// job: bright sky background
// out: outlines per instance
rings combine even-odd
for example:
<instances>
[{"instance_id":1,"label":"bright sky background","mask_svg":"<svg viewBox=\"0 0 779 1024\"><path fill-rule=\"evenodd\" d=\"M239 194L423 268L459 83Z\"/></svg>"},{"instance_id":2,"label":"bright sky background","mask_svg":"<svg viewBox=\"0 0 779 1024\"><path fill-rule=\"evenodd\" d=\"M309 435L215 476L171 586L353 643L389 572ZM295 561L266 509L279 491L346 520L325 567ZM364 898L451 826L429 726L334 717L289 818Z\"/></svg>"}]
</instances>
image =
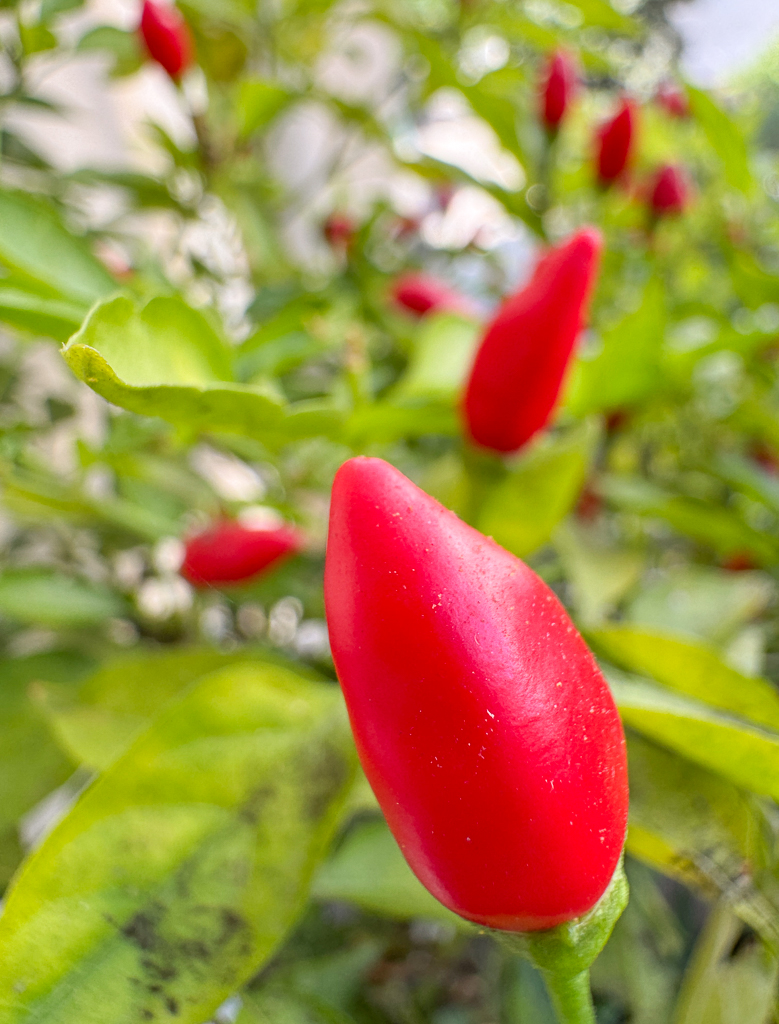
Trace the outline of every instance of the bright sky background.
<instances>
[{"instance_id":1,"label":"bright sky background","mask_svg":"<svg viewBox=\"0 0 779 1024\"><path fill-rule=\"evenodd\" d=\"M707 86L717 84L749 64L766 49L773 40L779 40L779 0L692 0L692 2L680 2L674 11L673 19L686 42L684 65L688 76L694 83Z\"/></svg>"}]
</instances>

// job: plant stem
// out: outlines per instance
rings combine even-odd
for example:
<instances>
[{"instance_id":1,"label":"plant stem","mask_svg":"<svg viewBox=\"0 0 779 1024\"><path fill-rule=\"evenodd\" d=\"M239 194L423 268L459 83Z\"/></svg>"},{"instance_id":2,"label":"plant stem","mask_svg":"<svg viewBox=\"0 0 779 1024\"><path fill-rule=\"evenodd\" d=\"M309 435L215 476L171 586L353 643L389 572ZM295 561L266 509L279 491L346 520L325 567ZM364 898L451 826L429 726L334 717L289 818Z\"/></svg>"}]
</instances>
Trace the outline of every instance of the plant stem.
<instances>
[{"instance_id":1,"label":"plant stem","mask_svg":"<svg viewBox=\"0 0 779 1024\"><path fill-rule=\"evenodd\" d=\"M702 1024L710 999L716 973L722 960L737 937L741 927L740 922L733 912L731 903L723 898L710 912L699 938L684 977L674 1016L674 1024Z\"/></svg>"},{"instance_id":2,"label":"plant stem","mask_svg":"<svg viewBox=\"0 0 779 1024\"><path fill-rule=\"evenodd\" d=\"M549 994L560 1024L597 1024L591 994L589 968L574 976L564 975L548 971L543 972Z\"/></svg>"}]
</instances>

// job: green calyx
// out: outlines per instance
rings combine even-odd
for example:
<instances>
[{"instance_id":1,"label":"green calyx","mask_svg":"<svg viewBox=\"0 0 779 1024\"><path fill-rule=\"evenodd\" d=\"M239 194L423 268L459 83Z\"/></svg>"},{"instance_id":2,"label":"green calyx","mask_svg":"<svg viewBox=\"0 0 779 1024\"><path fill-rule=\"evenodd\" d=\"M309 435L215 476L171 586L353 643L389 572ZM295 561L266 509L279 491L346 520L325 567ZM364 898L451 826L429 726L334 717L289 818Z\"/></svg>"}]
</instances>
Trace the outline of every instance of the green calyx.
<instances>
[{"instance_id":1,"label":"green calyx","mask_svg":"<svg viewBox=\"0 0 779 1024\"><path fill-rule=\"evenodd\" d=\"M531 961L543 974L553 1003L561 1024L594 1024L595 1018L590 995L588 973L591 965L605 946L618 919L627 905L629 891L621 857L608 888L596 905L584 915L548 930L521 933L493 931L493 935L507 948Z\"/></svg>"}]
</instances>

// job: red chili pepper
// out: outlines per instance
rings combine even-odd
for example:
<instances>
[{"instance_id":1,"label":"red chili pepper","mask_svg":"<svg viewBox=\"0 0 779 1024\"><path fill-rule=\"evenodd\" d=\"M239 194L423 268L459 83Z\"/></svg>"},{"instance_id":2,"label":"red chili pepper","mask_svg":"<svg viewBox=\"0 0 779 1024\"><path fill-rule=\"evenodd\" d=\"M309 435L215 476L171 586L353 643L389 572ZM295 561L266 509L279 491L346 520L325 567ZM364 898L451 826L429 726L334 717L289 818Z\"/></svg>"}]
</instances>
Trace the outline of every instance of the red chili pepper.
<instances>
[{"instance_id":1,"label":"red chili pepper","mask_svg":"<svg viewBox=\"0 0 779 1024\"><path fill-rule=\"evenodd\" d=\"M189 29L181 13L174 6L164 6L148 0L144 0L140 25L140 32L142 39L151 58L165 69L172 79L177 80L192 63L192 41Z\"/></svg>"},{"instance_id":2,"label":"red chili pepper","mask_svg":"<svg viewBox=\"0 0 779 1024\"><path fill-rule=\"evenodd\" d=\"M301 538L297 531L289 527L266 529L251 529L237 522L224 521L190 538L186 543L185 558L181 569L182 575L197 587L239 583L256 576L300 550Z\"/></svg>"},{"instance_id":3,"label":"red chili pepper","mask_svg":"<svg viewBox=\"0 0 779 1024\"><path fill-rule=\"evenodd\" d=\"M501 930L526 931L551 928L593 908L610 883L624 844L628 800L624 736L613 699L593 658L556 596L524 563L469 526L381 459L357 456L340 467L333 486L325 578L326 613L335 664L347 704L361 762L392 831L414 873L440 901L464 918Z\"/></svg>"},{"instance_id":4,"label":"red chili pepper","mask_svg":"<svg viewBox=\"0 0 779 1024\"><path fill-rule=\"evenodd\" d=\"M733 572L737 572L755 570L758 566L751 554L747 552L738 552L725 559L723 563L723 568Z\"/></svg>"},{"instance_id":5,"label":"red chili pepper","mask_svg":"<svg viewBox=\"0 0 779 1024\"><path fill-rule=\"evenodd\" d=\"M689 102L686 94L679 86L672 82L665 81L659 85L654 97L656 103L673 117L682 119L688 117L690 112Z\"/></svg>"},{"instance_id":6,"label":"red chili pepper","mask_svg":"<svg viewBox=\"0 0 779 1024\"><path fill-rule=\"evenodd\" d=\"M758 442L753 447L751 454L755 462L766 472L776 476L779 475L779 457L775 451L770 447L762 442Z\"/></svg>"},{"instance_id":7,"label":"red chili pepper","mask_svg":"<svg viewBox=\"0 0 779 1024\"><path fill-rule=\"evenodd\" d=\"M629 100L624 99L616 115L600 127L597 136L597 175L601 184L610 185L624 173L630 160L634 146L637 127L637 114L635 105Z\"/></svg>"},{"instance_id":8,"label":"red chili pepper","mask_svg":"<svg viewBox=\"0 0 779 1024\"><path fill-rule=\"evenodd\" d=\"M593 228L584 228L559 247L550 249L538 264L530 282L504 304L487 329L477 353L466 389L463 410L468 433L478 445L500 452L511 452L520 448L547 424L554 410L596 278L602 241L599 232Z\"/></svg>"},{"instance_id":9,"label":"red chili pepper","mask_svg":"<svg viewBox=\"0 0 779 1024\"><path fill-rule=\"evenodd\" d=\"M470 306L466 299L458 294L441 281L429 275L418 273L410 273L397 278L392 287L392 296L396 304L416 315L421 317L431 312L444 311L467 313L471 311Z\"/></svg>"},{"instance_id":10,"label":"red chili pepper","mask_svg":"<svg viewBox=\"0 0 779 1024\"><path fill-rule=\"evenodd\" d=\"M689 198L689 190L683 173L680 168L672 165L665 165L657 170L650 184L649 195L649 201L652 212L657 217L681 214L687 205Z\"/></svg>"},{"instance_id":11,"label":"red chili pepper","mask_svg":"<svg viewBox=\"0 0 779 1024\"><path fill-rule=\"evenodd\" d=\"M357 230L355 223L348 215L335 212L328 217L323 226L323 232L328 243L336 250L346 251L351 246Z\"/></svg>"},{"instance_id":12,"label":"red chili pepper","mask_svg":"<svg viewBox=\"0 0 779 1024\"><path fill-rule=\"evenodd\" d=\"M549 57L540 82L540 117L545 126L552 134L557 131L576 94L578 82L576 65L573 56L562 50L557 50Z\"/></svg>"}]
</instances>

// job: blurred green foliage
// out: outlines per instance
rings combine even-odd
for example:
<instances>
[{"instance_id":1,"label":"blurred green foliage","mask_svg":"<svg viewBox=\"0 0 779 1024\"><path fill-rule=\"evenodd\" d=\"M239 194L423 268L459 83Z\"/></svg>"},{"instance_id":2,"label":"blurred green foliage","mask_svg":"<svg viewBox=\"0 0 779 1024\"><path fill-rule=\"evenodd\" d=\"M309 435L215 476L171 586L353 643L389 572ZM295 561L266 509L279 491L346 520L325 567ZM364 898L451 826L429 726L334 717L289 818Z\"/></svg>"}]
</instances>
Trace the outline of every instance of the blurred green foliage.
<instances>
[{"instance_id":1,"label":"blurred green foliage","mask_svg":"<svg viewBox=\"0 0 779 1024\"><path fill-rule=\"evenodd\" d=\"M774 55L722 96L681 84L664 4L574 0L412 0L351 5L321 0L190 0L180 5L195 37L197 65L177 88L148 62L134 30L103 22L78 0L45 0L3 5L3 110L13 113L0 135L0 752L0 882L12 882L0 928L0 1022L135 1024L146 1020L251 1024L548 1024L553 1014L536 971L439 905L411 875L355 765L326 641L321 583L330 481L341 462L357 452L383 456L464 518L530 563L562 598L602 662L627 726L632 787L627 867L633 897L592 975L600 1024L767 1024L778 1019L776 989L779 966L779 618L779 97ZM463 442L458 405L482 321L525 276L538 248L586 222L601 226L607 246L594 306L554 424L524 451L503 460L475 453ZM35 85L45 60L78 63L102 59L109 91L143 78L186 130L160 114L137 126L140 159L120 170L84 164L63 172L42 134L25 132L25 111L69 122L72 113ZM179 576L182 537L218 517L275 514L300 525L308 540L302 555L239 588L195 591ZM640 103L640 141L629 179L605 192L594 184L593 134L626 90ZM585 88L557 138L548 137L537 120L537 83L544 58L560 44L577 53ZM466 295L472 316L439 311L417 319L390 299L393 278L419 268ZM651 222L644 185L658 163L682 163L695 187L682 217ZM674 117L652 98L668 78L685 90L690 113ZM340 240L326 226L335 215L351 226Z\"/></svg>"}]
</instances>

